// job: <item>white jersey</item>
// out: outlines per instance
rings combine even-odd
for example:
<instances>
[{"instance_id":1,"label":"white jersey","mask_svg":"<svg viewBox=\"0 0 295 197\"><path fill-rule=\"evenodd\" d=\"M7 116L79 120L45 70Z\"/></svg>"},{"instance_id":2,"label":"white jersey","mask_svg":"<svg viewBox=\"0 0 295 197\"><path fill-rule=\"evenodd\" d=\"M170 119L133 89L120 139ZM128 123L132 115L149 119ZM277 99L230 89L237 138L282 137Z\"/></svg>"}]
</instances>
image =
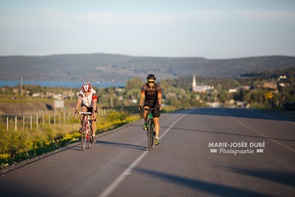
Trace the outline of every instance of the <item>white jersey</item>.
<instances>
[{"instance_id":1,"label":"white jersey","mask_svg":"<svg viewBox=\"0 0 295 197\"><path fill-rule=\"evenodd\" d=\"M97 99L97 95L95 90L93 89L91 89L90 94L87 96L85 95L83 91L80 91L78 95L78 100L82 100L82 106L85 105L87 107L93 107L93 100L96 99Z\"/></svg>"}]
</instances>

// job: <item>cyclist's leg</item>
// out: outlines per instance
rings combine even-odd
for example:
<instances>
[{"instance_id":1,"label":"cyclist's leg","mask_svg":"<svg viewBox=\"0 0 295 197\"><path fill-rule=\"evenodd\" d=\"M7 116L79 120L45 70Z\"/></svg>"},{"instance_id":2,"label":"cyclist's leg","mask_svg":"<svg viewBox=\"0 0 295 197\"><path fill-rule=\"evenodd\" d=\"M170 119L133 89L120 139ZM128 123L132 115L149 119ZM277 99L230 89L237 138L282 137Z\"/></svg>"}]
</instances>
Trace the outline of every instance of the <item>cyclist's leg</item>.
<instances>
[{"instance_id":1,"label":"cyclist's leg","mask_svg":"<svg viewBox=\"0 0 295 197\"><path fill-rule=\"evenodd\" d=\"M149 107L145 105L144 104L144 109L143 113L144 119L144 124L143 129L146 130L147 130L147 121L148 109Z\"/></svg>"},{"instance_id":2,"label":"cyclist's leg","mask_svg":"<svg viewBox=\"0 0 295 197\"><path fill-rule=\"evenodd\" d=\"M87 107L84 105L81 106L81 111L83 112L87 112L88 108L87 110ZM82 125L82 120L83 116L81 116L81 123Z\"/></svg>"},{"instance_id":3,"label":"cyclist's leg","mask_svg":"<svg viewBox=\"0 0 295 197\"><path fill-rule=\"evenodd\" d=\"M92 119L92 122L91 127L93 134L92 132L93 135L91 136L95 136L97 126L96 123L96 119ZM92 108L88 108L88 112L93 112L93 108L91 107ZM97 114L96 112L96 116L97 118ZM96 110L97 112L97 109Z\"/></svg>"},{"instance_id":4,"label":"cyclist's leg","mask_svg":"<svg viewBox=\"0 0 295 197\"><path fill-rule=\"evenodd\" d=\"M97 126L96 128L96 119L92 119L91 121L91 125L92 135L91 142L94 144L96 141L96 136L95 135ZM93 108L91 107L87 107L87 112L93 112ZM96 116L97 118L97 113Z\"/></svg>"},{"instance_id":5,"label":"cyclist's leg","mask_svg":"<svg viewBox=\"0 0 295 197\"><path fill-rule=\"evenodd\" d=\"M96 128L96 119L92 119L92 125L91 123L92 129L92 143L95 143L96 142L96 138L95 134L97 126ZM97 115L96 116L97 118Z\"/></svg>"},{"instance_id":6,"label":"cyclist's leg","mask_svg":"<svg viewBox=\"0 0 295 197\"><path fill-rule=\"evenodd\" d=\"M160 123L159 119L160 115L160 112L158 108L154 108L156 109L153 111L154 120L155 128L155 135L156 133L155 139L155 143L156 145L159 144L159 139L160 127Z\"/></svg>"},{"instance_id":7,"label":"cyclist's leg","mask_svg":"<svg viewBox=\"0 0 295 197\"><path fill-rule=\"evenodd\" d=\"M159 118L158 117L154 117L155 130L156 138L160 137L159 136L160 128Z\"/></svg>"},{"instance_id":8,"label":"cyclist's leg","mask_svg":"<svg viewBox=\"0 0 295 197\"><path fill-rule=\"evenodd\" d=\"M93 119L92 122L92 126L93 136L95 136L96 128L97 128L96 123L96 119Z\"/></svg>"},{"instance_id":9,"label":"cyclist's leg","mask_svg":"<svg viewBox=\"0 0 295 197\"><path fill-rule=\"evenodd\" d=\"M81 111L83 112L87 112L88 110L87 106L83 105L81 107Z\"/></svg>"},{"instance_id":10,"label":"cyclist's leg","mask_svg":"<svg viewBox=\"0 0 295 197\"><path fill-rule=\"evenodd\" d=\"M147 121L148 109L150 108L148 106L144 106L144 113L143 111L144 119L145 124Z\"/></svg>"}]
</instances>

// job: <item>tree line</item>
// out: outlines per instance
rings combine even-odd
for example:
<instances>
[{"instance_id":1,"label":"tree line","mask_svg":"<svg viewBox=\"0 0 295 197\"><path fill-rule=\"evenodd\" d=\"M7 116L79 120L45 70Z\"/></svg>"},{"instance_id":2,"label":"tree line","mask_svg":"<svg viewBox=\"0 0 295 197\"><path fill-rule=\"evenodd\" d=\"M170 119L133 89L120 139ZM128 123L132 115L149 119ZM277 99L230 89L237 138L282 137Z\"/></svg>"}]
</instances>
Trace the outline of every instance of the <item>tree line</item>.
<instances>
[{"instance_id":1,"label":"tree line","mask_svg":"<svg viewBox=\"0 0 295 197\"><path fill-rule=\"evenodd\" d=\"M197 85L209 85L215 88L206 92L194 92L192 89L192 76L175 78L176 79L157 79L157 83L159 83L163 92L164 105L169 108L175 109L195 107L206 107L209 102L217 102L224 107L236 107L236 103L243 103L244 107L259 108L283 108L285 103L295 101L295 93L294 95L295 85L294 81L295 75L295 67L291 67L289 68L246 75L248 77L230 78L222 78L196 77ZM99 97L99 106L104 107L137 106L139 101L141 86L146 82L141 79L142 78L136 77L126 81L125 87L119 88L111 87L98 89L94 87L98 93ZM30 94L37 92L42 92L44 93L50 91L57 93L69 92L69 87L68 89L56 87L47 87L28 85L25 89L30 90ZM20 92L13 92L11 87L6 87L6 91L1 91L1 99L9 99L13 96L17 99L33 99L19 93ZM76 92L81 91L77 87L70 90L75 94L68 99L76 100ZM230 92L229 89L236 89L236 92ZM266 84L274 84L271 86L267 86ZM285 76L285 78L280 79L281 76Z\"/></svg>"}]
</instances>

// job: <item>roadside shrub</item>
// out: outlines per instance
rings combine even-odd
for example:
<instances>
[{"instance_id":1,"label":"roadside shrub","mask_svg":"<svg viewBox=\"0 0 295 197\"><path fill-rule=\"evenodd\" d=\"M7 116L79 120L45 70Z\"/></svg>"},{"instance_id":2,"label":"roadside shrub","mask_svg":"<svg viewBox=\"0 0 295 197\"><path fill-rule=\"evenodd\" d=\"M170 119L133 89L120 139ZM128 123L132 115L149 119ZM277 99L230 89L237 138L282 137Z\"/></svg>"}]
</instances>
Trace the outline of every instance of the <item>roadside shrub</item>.
<instances>
[{"instance_id":1,"label":"roadside shrub","mask_svg":"<svg viewBox=\"0 0 295 197\"><path fill-rule=\"evenodd\" d=\"M112 111L114 112L110 112L107 116L107 119L112 122L118 120L122 120L126 119L127 115L127 113L125 112L120 112Z\"/></svg>"}]
</instances>

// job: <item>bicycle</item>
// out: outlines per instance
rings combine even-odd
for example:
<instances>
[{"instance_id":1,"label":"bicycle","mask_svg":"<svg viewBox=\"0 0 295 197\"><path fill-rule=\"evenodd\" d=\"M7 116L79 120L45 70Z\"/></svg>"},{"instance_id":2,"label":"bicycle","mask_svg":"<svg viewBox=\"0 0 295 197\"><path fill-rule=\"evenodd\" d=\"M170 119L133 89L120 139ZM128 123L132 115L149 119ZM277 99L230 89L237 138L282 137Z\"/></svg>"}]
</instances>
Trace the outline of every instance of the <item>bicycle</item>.
<instances>
[{"instance_id":1,"label":"bicycle","mask_svg":"<svg viewBox=\"0 0 295 197\"><path fill-rule=\"evenodd\" d=\"M91 115L91 112L80 112L78 113L82 115L82 127L80 128L81 138L81 147L83 152L86 146L86 144L88 149L92 148L91 147L92 141L92 133L91 120L89 119L89 115Z\"/></svg>"},{"instance_id":2,"label":"bicycle","mask_svg":"<svg viewBox=\"0 0 295 197\"><path fill-rule=\"evenodd\" d=\"M149 107L148 109L144 109L144 110L148 110L147 119L147 129L148 145L148 150L150 151L154 148L155 140L155 133L154 129L155 125L154 123L152 111L156 108L153 108Z\"/></svg>"}]
</instances>

